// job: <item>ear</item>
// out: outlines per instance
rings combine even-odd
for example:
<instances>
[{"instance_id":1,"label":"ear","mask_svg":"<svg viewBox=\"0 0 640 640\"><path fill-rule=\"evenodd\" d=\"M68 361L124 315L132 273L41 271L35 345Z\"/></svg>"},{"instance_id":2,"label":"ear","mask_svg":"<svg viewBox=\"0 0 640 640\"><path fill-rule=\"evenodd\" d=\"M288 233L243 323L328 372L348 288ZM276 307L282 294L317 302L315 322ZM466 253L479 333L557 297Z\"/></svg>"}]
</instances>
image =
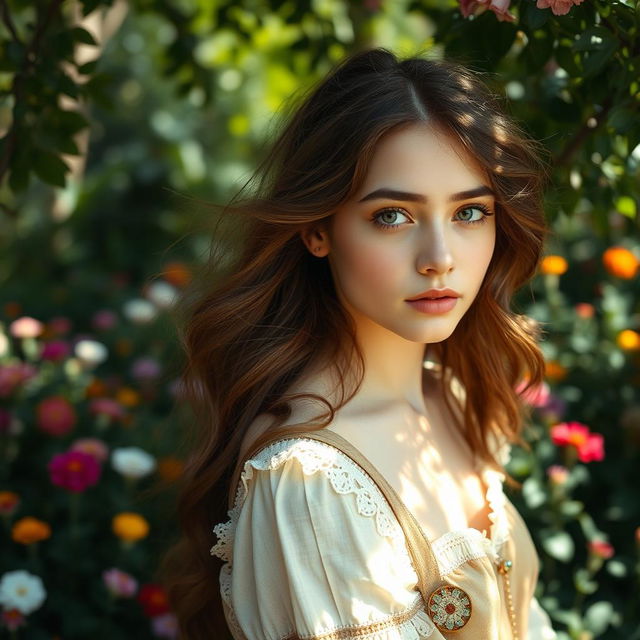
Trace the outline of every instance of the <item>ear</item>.
<instances>
[{"instance_id":1,"label":"ear","mask_svg":"<svg viewBox=\"0 0 640 640\"><path fill-rule=\"evenodd\" d=\"M324 225L315 225L307 228L300 232L301 238L310 253L316 257L325 257L330 251L330 243L327 231Z\"/></svg>"}]
</instances>

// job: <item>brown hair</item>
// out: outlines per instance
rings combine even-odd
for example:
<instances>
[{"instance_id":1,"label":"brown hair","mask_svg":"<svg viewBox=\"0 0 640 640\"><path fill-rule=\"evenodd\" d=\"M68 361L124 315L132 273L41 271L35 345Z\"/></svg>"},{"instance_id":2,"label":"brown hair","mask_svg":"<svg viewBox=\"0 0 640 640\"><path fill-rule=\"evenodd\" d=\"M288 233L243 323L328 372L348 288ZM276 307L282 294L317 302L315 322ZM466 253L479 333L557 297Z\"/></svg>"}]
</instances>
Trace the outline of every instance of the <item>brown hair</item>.
<instances>
[{"instance_id":1,"label":"brown hair","mask_svg":"<svg viewBox=\"0 0 640 640\"><path fill-rule=\"evenodd\" d=\"M496 194L496 241L493 257L475 300L448 340L430 346L440 363L442 392L449 408L449 387L454 378L465 392L464 412L459 426L473 451L495 468L504 470L489 448L488 433L502 432L509 440L530 449L520 433L529 410L516 389L524 380L529 388L542 383L544 370L537 324L509 309L513 294L536 273L546 233L542 199L549 170L541 158L542 147L506 116L500 100L472 69L453 61L417 57L401 60L383 48L362 51L346 59L306 95L287 122L251 181L254 193L223 208L222 220L241 230L240 249L230 261L212 256L180 308L184 316L181 338L187 358L181 379L183 395L194 412L194 427L185 441L191 451L181 480L178 514L182 536L163 559L162 578L185 640L229 637L222 613L219 580L221 561L208 552L215 541L212 526L226 520L230 478L238 462L240 444L255 418L263 413L273 418L272 428L253 444L257 446L275 433L292 434L313 427L285 425L295 398L312 397L328 407L313 426L324 427L333 420L334 412L356 393L364 368L351 319L338 302L327 261L310 256L299 232L328 217L362 185L375 144L394 127L432 121L447 130L484 169ZM342 393L337 407L316 395L291 395L286 392L321 357L328 357L340 377ZM344 384L356 370L356 386ZM521 486L507 474L508 484Z\"/></svg>"}]
</instances>

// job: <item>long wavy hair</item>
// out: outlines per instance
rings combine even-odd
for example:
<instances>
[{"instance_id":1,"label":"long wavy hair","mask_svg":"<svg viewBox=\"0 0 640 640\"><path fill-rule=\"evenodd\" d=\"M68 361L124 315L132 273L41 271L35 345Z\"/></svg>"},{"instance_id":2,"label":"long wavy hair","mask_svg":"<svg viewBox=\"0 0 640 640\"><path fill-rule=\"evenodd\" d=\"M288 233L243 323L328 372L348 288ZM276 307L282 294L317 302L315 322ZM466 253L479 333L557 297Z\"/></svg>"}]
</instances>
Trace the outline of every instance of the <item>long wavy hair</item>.
<instances>
[{"instance_id":1,"label":"long wavy hair","mask_svg":"<svg viewBox=\"0 0 640 640\"><path fill-rule=\"evenodd\" d=\"M544 360L538 345L540 326L509 308L514 293L536 274L547 231L542 198L550 174L543 147L506 115L501 96L491 90L479 72L451 59L399 58L380 47L356 53L338 65L297 103L250 182L253 191L217 209L220 220L236 229L237 250L213 251L180 305L180 338L186 357L181 376L181 395L195 416L184 440L189 455L180 481L177 515L182 534L162 559L160 572L184 640L230 638L222 608L219 579L222 562L209 554L215 539L212 526L226 520L231 477L239 462L240 444L257 416L269 416L270 429L253 443L257 447L275 434L287 435L329 425L335 414L357 391L365 368L351 319L338 302L327 260L313 257L301 240L301 231L329 217L361 187L377 142L392 129L417 122L431 122L444 128L484 169L496 194L496 239L494 253L477 297L448 340L428 346L440 366L439 384L448 407L459 414L458 426L473 452L495 469L505 470L492 451L488 434L501 432L510 441L531 450L520 434L530 411L521 394L543 382ZM320 362L332 362L340 382L340 401L335 405L317 395L287 393L306 371ZM311 424L287 425L294 399L311 397L325 408ZM451 392L454 384L464 391L455 397ZM521 486L505 471L508 484Z\"/></svg>"}]
</instances>

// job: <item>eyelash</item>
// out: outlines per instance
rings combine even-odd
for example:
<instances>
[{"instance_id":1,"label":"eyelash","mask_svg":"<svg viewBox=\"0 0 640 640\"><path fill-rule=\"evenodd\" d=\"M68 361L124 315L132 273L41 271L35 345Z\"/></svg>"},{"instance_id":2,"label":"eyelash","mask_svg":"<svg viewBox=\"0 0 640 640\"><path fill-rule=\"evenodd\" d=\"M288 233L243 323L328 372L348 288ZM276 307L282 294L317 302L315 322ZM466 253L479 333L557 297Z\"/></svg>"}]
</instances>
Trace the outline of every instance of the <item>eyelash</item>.
<instances>
[{"instance_id":1,"label":"eyelash","mask_svg":"<svg viewBox=\"0 0 640 640\"><path fill-rule=\"evenodd\" d=\"M397 211L407 216L403 209L396 207L387 207L375 213L371 221L377 226L384 229L391 229L400 227L402 225L388 224L380 221L379 216L390 211ZM477 204L464 207L457 212L464 211L468 209L478 209L482 211L484 215L481 219L473 221L462 221L462 224L471 226L473 225L486 223L486 218L495 214L482 204Z\"/></svg>"}]
</instances>

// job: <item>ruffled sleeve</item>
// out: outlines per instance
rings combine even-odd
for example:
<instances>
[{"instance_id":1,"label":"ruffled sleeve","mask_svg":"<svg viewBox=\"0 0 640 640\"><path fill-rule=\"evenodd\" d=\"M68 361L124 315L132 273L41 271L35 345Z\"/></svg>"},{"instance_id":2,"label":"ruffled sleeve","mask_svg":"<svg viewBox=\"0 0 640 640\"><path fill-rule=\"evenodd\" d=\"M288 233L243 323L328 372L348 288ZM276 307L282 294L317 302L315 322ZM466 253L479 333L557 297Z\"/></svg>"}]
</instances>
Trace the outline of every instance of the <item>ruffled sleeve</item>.
<instances>
[{"instance_id":1,"label":"ruffled sleeve","mask_svg":"<svg viewBox=\"0 0 640 640\"><path fill-rule=\"evenodd\" d=\"M213 529L221 538L211 551L226 561L220 576L225 614L235 638L248 640L317 639L418 640L429 637L433 640L443 638L424 609L424 603L417 587L417 576L409 558L402 530L379 490L337 449L313 440L296 439L272 444L245 463L234 508L229 514L231 519Z\"/></svg>"}]
</instances>

